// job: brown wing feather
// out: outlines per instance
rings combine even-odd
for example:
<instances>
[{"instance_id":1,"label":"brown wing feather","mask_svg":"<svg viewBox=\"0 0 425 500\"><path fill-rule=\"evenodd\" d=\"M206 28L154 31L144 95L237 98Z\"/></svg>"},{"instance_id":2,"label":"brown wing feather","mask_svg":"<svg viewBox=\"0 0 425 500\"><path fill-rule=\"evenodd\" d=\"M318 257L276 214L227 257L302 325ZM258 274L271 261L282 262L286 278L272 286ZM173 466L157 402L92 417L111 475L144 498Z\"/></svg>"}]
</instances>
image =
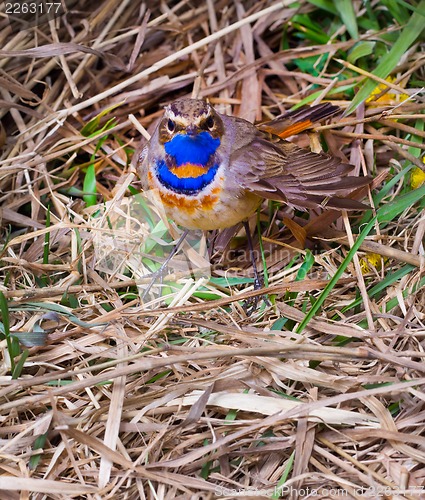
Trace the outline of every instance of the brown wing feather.
<instances>
[{"instance_id":1,"label":"brown wing feather","mask_svg":"<svg viewBox=\"0 0 425 500\"><path fill-rule=\"evenodd\" d=\"M317 207L321 205L330 207L352 209L366 208L366 205L354 200L340 198L357 188L369 184L371 180L369 177L347 177L353 166L342 162L338 159L324 153L319 154L306 150L286 141L276 144L270 142L258 135L251 143L249 148L242 148L236 151L232 158L232 162L243 163L250 168L238 170L247 174L237 179L245 188L266 199L280 200L303 209Z\"/></svg>"}]
</instances>

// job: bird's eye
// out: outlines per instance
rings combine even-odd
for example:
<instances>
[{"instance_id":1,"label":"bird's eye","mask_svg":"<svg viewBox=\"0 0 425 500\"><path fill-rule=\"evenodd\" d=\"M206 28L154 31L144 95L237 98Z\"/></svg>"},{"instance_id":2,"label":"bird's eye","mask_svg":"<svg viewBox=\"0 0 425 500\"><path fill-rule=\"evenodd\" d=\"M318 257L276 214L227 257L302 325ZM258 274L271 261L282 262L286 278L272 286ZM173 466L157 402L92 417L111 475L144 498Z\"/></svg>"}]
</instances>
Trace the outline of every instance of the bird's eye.
<instances>
[{"instance_id":1,"label":"bird's eye","mask_svg":"<svg viewBox=\"0 0 425 500\"><path fill-rule=\"evenodd\" d=\"M206 125L210 131L211 130L214 128L215 124L215 122L212 116L209 116L206 120Z\"/></svg>"},{"instance_id":2,"label":"bird's eye","mask_svg":"<svg viewBox=\"0 0 425 500\"><path fill-rule=\"evenodd\" d=\"M175 129L175 123L170 119L168 119L167 124L167 128L170 133L172 133Z\"/></svg>"}]
</instances>

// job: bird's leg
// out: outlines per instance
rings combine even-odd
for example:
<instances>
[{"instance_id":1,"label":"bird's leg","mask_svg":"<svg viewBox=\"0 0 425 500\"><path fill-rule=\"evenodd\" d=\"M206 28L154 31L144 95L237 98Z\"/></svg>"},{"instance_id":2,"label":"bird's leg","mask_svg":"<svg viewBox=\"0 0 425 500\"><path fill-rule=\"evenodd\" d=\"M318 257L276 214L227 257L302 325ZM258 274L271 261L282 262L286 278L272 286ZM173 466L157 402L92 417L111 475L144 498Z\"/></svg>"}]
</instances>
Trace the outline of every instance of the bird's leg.
<instances>
[{"instance_id":1,"label":"bird's leg","mask_svg":"<svg viewBox=\"0 0 425 500\"><path fill-rule=\"evenodd\" d=\"M259 272L258 273L257 263L255 259L254 249L254 245L252 243L252 239L251 232L247 219L243 223L245 229L246 235L248 242L249 256L250 254L252 264L252 268L254 272L254 290L261 290L264 286L264 282L263 278ZM248 310L248 306L252 305L255 309L260 298L261 297L252 297L252 299L248 300L244 307L244 309Z\"/></svg>"},{"instance_id":2,"label":"bird's leg","mask_svg":"<svg viewBox=\"0 0 425 500\"><path fill-rule=\"evenodd\" d=\"M147 295L158 278L162 279L165 271L168 265L181 246L188 234L189 230L185 229L184 231L165 260L162 264L159 269L151 274L152 279L144 291L142 297L143 301Z\"/></svg>"},{"instance_id":3,"label":"bird's leg","mask_svg":"<svg viewBox=\"0 0 425 500\"><path fill-rule=\"evenodd\" d=\"M243 221L246 232L249 250L253 268L254 276L254 290L260 290L264 285L264 281L257 268L252 239L248 221ZM248 316L254 311L256 310L258 303L262 296L256 296L244 301L243 308L245 312ZM268 303L267 299L265 303Z\"/></svg>"},{"instance_id":4,"label":"bird's leg","mask_svg":"<svg viewBox=\"0 0 425 500\"><path fill-rule=\"evenodd\" d=\"M262 277L259 272L257 267L256 262L251 234L249 224L247 220L243 221L247 237L248 245L253 268L254 276L254 290L259 290L264 286L264 282Z\"/></svg>"}]
</instances>

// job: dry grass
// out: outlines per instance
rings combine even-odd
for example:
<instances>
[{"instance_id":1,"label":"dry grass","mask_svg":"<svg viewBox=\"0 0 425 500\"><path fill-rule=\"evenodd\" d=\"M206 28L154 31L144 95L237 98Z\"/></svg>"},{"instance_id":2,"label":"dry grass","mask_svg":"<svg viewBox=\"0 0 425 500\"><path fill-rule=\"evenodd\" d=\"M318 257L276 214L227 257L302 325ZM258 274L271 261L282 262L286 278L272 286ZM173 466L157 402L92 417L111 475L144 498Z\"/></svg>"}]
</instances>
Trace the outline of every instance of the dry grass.
<instances>
[{"instance_id":1,"label":"dry grass","mask_svg":"<svg viewBox=\"0 0 425 500\"><path fill-rule=\"evenodd\" d=\"M111 218L138 185L137 175L129 165L133 152L152 129L164 105L179 96L193 95L211 99L220 109L253 121L272 118L310 95L310 102L329 100L347 109L351 87L373 71L373 52L365 65L340 60L356 45L342 23L333 43L314 43L299 36L293 17L298 12L315 19L315 6L303 1L296 10L287 2L189 2L153 4L148 12L140 2L78 2L66 23L50 23L36 29L12 33L6 20L0 17L0 110L2 254L2 339L0 430L0 499L129 498L279 498L303 498L376 498L385 491L392 498L423 498L425 481L424 308L424 202L409 185L411 164L422 168L424 99L417 82L424 81L424 48L417 42L399 63L385 100L374 100L345 118L318 128L330 151L346 157L360 170L373 174L378 220L372 214L347 216L335 212L311 213L308 219L288 208L264 205L261 214L270 303L263 303L250 317L245 314L241 300L256 294L240 276L251 275L243 245L214 259L214 279L209 283L201 276L172 295L167 307L157 301L150 308L141 302L138 291L140 260L131 260L145 225L125 229L118 237L95 211L104 206ZM99 234L107 255L127 255L123 265L108 269L99 265ZM348 251L368 222L371 230L352 259ZM314 74L292 64L323 55ZM371 29L358 35L366 42L377 38ZM108 246L108 237L116 238L121 247ZM396 99L402 92L412 97L402 102ZM307 135L294 139L308 147ZM98 206L90 206L95 186ZM357 18L365 13L355 1ZM300 248L302 238L313 252ZM318 133L309 138L317 147ZM87 124L102 111L102 119Z\"/></svg>"}]
</instances>

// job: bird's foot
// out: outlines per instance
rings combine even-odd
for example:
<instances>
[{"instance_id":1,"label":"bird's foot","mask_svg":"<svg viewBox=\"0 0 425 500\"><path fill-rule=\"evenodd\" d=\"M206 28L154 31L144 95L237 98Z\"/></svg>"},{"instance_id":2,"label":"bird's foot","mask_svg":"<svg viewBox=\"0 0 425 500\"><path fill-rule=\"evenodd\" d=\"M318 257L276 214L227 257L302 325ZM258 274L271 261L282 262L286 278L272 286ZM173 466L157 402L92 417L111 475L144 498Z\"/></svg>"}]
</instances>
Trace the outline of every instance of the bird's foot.
<instances>
[{"instance_id":1,"label":"bird's foot","mask_svg":"<svg viewBox=\"0 0 425 500\"><path fill-rule=\"evenodd\" d=\"M258 306L263 299L266 305L271 305L265 294L263 295L259 294L249 298L245 300L242 307L246 315L249 316L257 310ZM254 279L254 290L260 290L264 288L264 282L263 277L257 274Z\"/></svg>"},{"instance_id":2,"label":"bird's foot","mask_svg":"<svg viewBox=\"0 0 425 500\"><path fill-rule=\"evenodd\" d=\"M156 283L159 277L160 281L160 284L162 284L166 271L171 260L178 251L183 243L189 231L187 228L181 235L177 242L168 256L162 264L159 269L147 276L151 278L151 280L143 292L142 297L142 302L146 298L155 283Z\"/></svg>"},{"instance_id":3,"label":"bird's foot","mask_svg":"<svg viewBox=\"0 0 425 500\"><path fill-rule=\"evenodd\" d=\"M163 280L167 270L167 266L162 265L159 269L145 276L145 277L150 279L150 280L146 287L143 291L142 297L141 297L143 302L149 294L153 286L157 283L159 283L159 285L163 285Z\"/></svg>"}]
</instances>

